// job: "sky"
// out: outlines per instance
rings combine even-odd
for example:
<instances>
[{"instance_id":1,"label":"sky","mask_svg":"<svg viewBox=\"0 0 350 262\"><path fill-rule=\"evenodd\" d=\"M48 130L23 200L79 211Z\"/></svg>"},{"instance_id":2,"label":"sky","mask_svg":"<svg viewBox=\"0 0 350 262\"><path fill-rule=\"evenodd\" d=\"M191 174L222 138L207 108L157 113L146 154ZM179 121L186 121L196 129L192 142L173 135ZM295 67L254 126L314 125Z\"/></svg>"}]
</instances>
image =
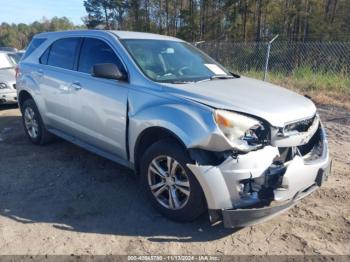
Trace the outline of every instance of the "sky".
<instances>
[{"instance_id":1,"label":"sky","mask_svg":"<svg viewBox=\"0 0 350 262\"><path fill-rule=\"evenodd\" d=\"M55 16L61 17L64 16L68 17L73 23L79 25L83 24L81 18L87 15L83 4L83 0L0 0L0 23L4 22L11 23L30 23L35 21L40 20L44 17L50 19Z\"/></svg>"}]
</instances>

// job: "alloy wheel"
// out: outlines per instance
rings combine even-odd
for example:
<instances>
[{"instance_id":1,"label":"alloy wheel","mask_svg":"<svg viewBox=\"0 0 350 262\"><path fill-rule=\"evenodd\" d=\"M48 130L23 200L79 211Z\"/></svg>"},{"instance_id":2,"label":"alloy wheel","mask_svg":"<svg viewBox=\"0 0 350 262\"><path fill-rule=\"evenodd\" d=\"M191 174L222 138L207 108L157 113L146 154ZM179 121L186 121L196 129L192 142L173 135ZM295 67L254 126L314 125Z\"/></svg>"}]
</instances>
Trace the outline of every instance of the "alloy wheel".
<instances>
[{"instance_id":1,"label":"alloy wheel","mask_svg":"<svg viewBox=\"0 0 350 262\"><path fill-rule=\"evenodd\" d=\"M39 127L38 123L34 110L30 107L26 107L24 113L24 121L26 129L28 133L31 138L35 139L38 137L39 133Z\"/></svg>"},{"instance_id":2,"label":"alloy wheel","mask_svg":"<svg viewBox=\"0 0 350 262\"><path fill-rule=\"evenodd\" d=\"M169 156L159 156L154 158L149 165L148 172L148 183L151 191L156 200L164 207L169 209L176 210L183 208L187 203L189 199L190 193L190 185L188 177L184 168L173 158Z\"/></svg>"}]
</instances>

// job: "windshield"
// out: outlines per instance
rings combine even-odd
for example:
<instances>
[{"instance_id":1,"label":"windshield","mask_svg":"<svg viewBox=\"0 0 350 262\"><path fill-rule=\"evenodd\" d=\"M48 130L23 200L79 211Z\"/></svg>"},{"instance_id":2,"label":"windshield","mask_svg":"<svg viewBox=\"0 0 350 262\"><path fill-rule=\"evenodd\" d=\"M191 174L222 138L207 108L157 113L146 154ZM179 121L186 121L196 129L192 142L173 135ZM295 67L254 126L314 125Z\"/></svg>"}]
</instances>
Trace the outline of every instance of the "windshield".
<instances>
[{"instance_id":1,"label":"windshield","mask_svg":"<svg viewBox=\"0 0 350 262\"><path fill-rule=\"evenodd\" d=\"M0 53L0 69L4 69L11 68L15 67L15 61L10 58L6 53Z\"/></svg>"},{"instance_id":2,"label":"windshield","mask_svg":"<svg viewBox=\"0 0 350 262\"><path fill-rule=\"evenodd\" d=\"M23 55L23 53L18 52L16 53L10 53L8 54L10 58L11 60L12 58L13 63L18 64L20 60Z\"/></svg>"},{"instance_id":3,"label":"windshield","mask_svg":"<svg viewBox=\"0 0 350 262\"><path fill-rule=\"evenodd\" d=\"M217 63L211 58L199 50L188 43L162 40L126 39L121 41L122 42L142 71L151 79L158 82L178 83L185 82L194 82L212 78L217 76L224 77L232 76L227 70Z\"/></svg>"}]
</instances>

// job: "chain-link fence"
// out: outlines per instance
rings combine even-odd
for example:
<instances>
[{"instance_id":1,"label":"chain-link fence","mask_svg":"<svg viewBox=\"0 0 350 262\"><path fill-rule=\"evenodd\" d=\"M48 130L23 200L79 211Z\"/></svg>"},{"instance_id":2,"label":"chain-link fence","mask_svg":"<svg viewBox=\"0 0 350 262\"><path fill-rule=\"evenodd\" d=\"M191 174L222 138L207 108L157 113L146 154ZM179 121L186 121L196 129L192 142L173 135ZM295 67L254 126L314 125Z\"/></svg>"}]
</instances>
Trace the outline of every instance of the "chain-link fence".
<instances>
[{"instance_id":1,"label":"chain-link fence","mask_svg":"<svg viewBox=\"0 0 350 262\"><path fill-rule=\"evenodd\" d=\"M310 76L315 75L330 76L340 76L346 80L345 84L350 88L350 42L311 42L301 43L281 42L276 40L271 46L268 68L269 75L294 76L302 73ZM267 57L268 43L235 43L221 41L223 42L203 42L197 46L225 66L233 71L245 74L254 72L254 76L263 78Z\"/></svg>"}]
</instances>

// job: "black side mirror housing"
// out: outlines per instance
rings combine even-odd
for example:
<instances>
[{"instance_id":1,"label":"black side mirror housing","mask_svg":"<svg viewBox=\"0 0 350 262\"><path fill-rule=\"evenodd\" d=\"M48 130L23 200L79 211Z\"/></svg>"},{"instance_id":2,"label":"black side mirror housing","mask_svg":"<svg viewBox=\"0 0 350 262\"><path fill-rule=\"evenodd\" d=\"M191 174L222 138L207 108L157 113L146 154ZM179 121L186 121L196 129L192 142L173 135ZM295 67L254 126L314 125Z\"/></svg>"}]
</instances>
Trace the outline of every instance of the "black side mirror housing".
<instances>
[{"instance_id":1,"label":"black side mirror housing","mask_svg":"<svg viewBox=\"0 0 350 262\"><path fill-rule=\"evenodd\" d=\"M110 79L113 79L123 81L127 80L127 76L120 71L118 67L114 64L110 63L100 63L102 64L97 64L93 65L92 71L91 75L95 77Z\"/></svg>"}]
</instances>

